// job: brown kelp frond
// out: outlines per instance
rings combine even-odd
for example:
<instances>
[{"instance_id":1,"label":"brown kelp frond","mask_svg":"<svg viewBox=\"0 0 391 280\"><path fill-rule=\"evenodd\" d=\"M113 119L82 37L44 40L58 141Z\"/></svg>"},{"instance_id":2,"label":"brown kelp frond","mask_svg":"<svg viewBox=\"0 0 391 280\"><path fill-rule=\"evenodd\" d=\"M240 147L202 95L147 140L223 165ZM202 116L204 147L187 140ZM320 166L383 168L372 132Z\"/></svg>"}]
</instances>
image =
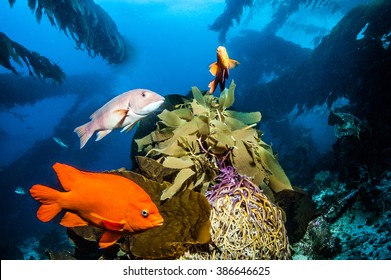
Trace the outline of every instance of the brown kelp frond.
<instances>
[{"instance_id":1,"label":"brown kelp frond","mask_svg":"<svg viewBox=\"0 0 391 280\"><path fill-rule=\"evenodd\" d=\"M213 24L209 26L209 29L219 32L219 42L224 43L226 40L226 34L230 27L232 27L234 20L239 24L244 10L247 7L253 7L253 0L239 0L241 1L233 0L226 0L226 5L223 13L218 16L215 20Z\"/></svg>"},{"instance_id":2,"label":"brown kelp frond","mask_svg":"<svg viewBox=\"0 0 391 280\"><path fill-rule=\"evenodd\" d=\"M52 26L57 27L67 35L69 34L76 43L77 49L86 49L90 56L94 57L99 54L110 63L121 63L126 57L126 45L124 39L118 31L116 25L109 15L99 5L95 4L93 0L64 0L60 1L52 0L42 1L30 0L28 4L31 10L34 11L38 22L40 22L44 10ZM14 1L9 1L11 5Z\"/></svg>"},{"instance_id":3,"label":"brown kelp frond","mask_svg":"<svg viewBox=\"0 0 391 280\"><path fill-rule=\"evenodd\" d=\"M51 62L45 57L34 51L30 51L18 43L10 39L7 35L0 31L0 64L7 69L11 70L14 74L18 74L15 68L11 63L11 59L15 62L20 66L22 66L21 59L28 68L30 76L34 77L38 77L40 79L52 79L58 83L62 83L65 78L65 74L57 64Z\"/></svg>"},{"instance_id":4,"label":"brown kelp frond","mask_svg":"<svg viewBox=\"0 0 391 280\"><path fill-rule=\"evenodd\" d=\"M146 156L153 159L164 167L179 170L170 187L163 192L161 199L171 198L176 193L188 189L194 189L204 193L213 182L220 169L218 162L227 157L229 164L236 168L240 174L248 176L256 185L267 184L273 191L278 192L284 189L292 189L289 180L273 155L271 147L260 139L261 132L253 128L261 119L261 114L257 112L239 112L229 109L234 103L234 95L235 85L233 81L229 88L224 90L218 98L212 95L203 95L197 87L192 87L193 99L178 108L171 111L165 110L158 116L157 129L144 137L135 140L139 152L144 152ZM142 172L148 173L149 165L145 167L139 166Z\"/></svg>"}]
</instances>

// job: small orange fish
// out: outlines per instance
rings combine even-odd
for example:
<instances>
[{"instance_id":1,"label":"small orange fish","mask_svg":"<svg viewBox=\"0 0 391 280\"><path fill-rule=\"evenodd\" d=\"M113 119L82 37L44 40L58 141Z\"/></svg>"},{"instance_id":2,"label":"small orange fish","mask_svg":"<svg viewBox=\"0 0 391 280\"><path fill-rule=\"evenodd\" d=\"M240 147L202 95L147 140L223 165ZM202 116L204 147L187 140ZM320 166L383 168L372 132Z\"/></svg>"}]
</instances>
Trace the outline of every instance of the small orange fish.
<instances>
[{"instance_id":1,"label":"small orange fish","mask_svg":"<svg viewBox=\"0 0 391 280\"><path fill-rule=\"evenodd\" d=\"M209 83L209 85L210 91L209 89L210 94L213 94L218 84L220 85L220 90L223 91L225 87L225 82L226 80L229 76L229 69L235 68L236 66L240 64L239 62L233 59L230 59L227 52L225 47L221 46L220 45L217 49L217 62L215 62L210 65L209 66L211 74L216 77L213 81Z\"/></svg>"},{"instance_id":2,"label":"small orange fish","mask_svg":"<svg viewBox=\"0 0 391 280\"><path fill-rule=\"evenodd\" d=\"M32 197L42 203L37 212L37 218L43 222L48 222L63 210L66 210L65 214L59 223L66 227L72 227L92 225L96 226L105 230L99 241L99 247L105 248L115 244L122 234L128 232L140 231L159 226L163 224L163 219L155 205L148 194L138 185L132 181L124 177L117 175L105 173L97 173L81 171L71 166L59 163L55 163L53 167L61 184L66 192L61 192L46 186L37 184L31 187L30 192Z\"/></svg>"}]
</instances>

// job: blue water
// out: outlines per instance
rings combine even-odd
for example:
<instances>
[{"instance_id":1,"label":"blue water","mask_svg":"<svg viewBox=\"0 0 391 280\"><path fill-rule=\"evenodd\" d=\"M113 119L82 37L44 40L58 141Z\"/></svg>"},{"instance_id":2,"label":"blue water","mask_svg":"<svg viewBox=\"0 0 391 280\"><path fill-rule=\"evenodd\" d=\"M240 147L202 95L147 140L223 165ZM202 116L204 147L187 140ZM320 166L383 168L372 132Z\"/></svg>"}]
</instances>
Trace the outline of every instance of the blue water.
<instances>
[{"instance_id":1,"label":"blue water","mask_svg":"<svg viewBox=\"0 0 391 280\"><path fill-rule=\"evenodd\" d=\"M97 87L93 78L80 80L79 91L69 91L60 96L49 97L32 104L15 104L10 107L0 106L0 168L4 170L23 156L33 152L36 144L40 141L59 137L73 151L78 150L79 140L73 129L63 129L56 127L66 118L73 127L86 123L92 111L88 104L95 102L102 105L118 94L134 88L148 88L162 95L173 94L187 94L193 85L205 90L212 78L208 67L216 58L216 49L220 44L217 33L207 28L224 9L225 0L201 0L193 1L181 0L117 1L99 0L95 2L105 9L115 22L119 31L131 45L130 58L120 65L110 65L100 57L91 58L86 51L77 50L73 40L57 29L53 28L45 15L39 25L27 5L27 1L17 0L12 9L6 1L0 1L0 30L13 40L59 64L68 77L75 77L87 74L106 86ZM43 224L34 217L38 204L27 194L32 184L43 183L56 186L57 182L50 165L58 161L75 164L80 168L98 171L132 166L129 156L133 132L126 134L115 131L99 142L89 141L85 149L68 154L66 149L52 141L48 150L41 155L44 166L24 166L27 174L35 174L34 179L16 172L12 182L0 182L0 190L3 203L1 215L2 225L1 240L21 244L28 238L43 236L49 229L60 227L55 223ZM355 3L364 1L341 1L341 9L334 13L325 8L314 10L302 6L275 35L304 48L313 49L316 45L313 40L329 33L332 28ZM328 110L321 105L298 112L291 111L290 124L303 126L311 131L310 135L316 144L319 153L330 151L335 139L333 128L327 125ZM268 4L257 8L245 10L240 24L234 24L227 34L226 45L231 57L241 61L247 60L238 48L230 50L230 42L245 30L260 30L270 21L273 8ZM241 72L241 66L231 71L230 76L238 85L248 82L234 79L251 74ZM265 127L265 140L277 147L281 140ZM257 83L265 83L275 78L274 73L265 73L258 78ZM96 93L92 96L81 92L82 87L93 88ZM17 70L22 75L28 76L27 68L17 66ZM257 104L248 104L247 111L258 111ZM13 192L18 187L25 188L27 195ZM24 88L14 94L27 95L30 89ZM7 69L0 67L0 74L10 73ZM79 106L77 111L70 110L77 101ZM252 41L242 43L251 47ZM75 118L81 114L86 117ZM34 162L41 162L39 157Z\"/></svg>"}]
</instances>

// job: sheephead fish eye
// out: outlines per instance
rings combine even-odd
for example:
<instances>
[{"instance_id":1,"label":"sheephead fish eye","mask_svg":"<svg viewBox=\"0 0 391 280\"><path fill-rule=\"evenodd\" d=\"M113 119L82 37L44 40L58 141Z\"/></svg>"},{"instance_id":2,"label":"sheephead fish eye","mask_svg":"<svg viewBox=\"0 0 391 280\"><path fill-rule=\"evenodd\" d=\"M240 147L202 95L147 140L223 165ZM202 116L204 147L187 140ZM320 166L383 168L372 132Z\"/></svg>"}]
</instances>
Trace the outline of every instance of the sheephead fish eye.
<instances>
[{"instance_id":1,"label":"sheephead fish eye","mask_svg":"<svg viewBox=\"0 0 391 280\"><path fill-rule=\"evenodd\" d=\"M149 213L147 210L142 210L141 213L143 217L148 217Z\"/></svg>"},{"instance_id":2,"label":"sheephead fish eye","mask_svg":"<svg viewBox=\"0 0 391 280\"><path fill-rule=\"evenodd\" d=\"M146 97L146 92L142 92L141 95L142 97Z\"/></svg>"}]
</instances>

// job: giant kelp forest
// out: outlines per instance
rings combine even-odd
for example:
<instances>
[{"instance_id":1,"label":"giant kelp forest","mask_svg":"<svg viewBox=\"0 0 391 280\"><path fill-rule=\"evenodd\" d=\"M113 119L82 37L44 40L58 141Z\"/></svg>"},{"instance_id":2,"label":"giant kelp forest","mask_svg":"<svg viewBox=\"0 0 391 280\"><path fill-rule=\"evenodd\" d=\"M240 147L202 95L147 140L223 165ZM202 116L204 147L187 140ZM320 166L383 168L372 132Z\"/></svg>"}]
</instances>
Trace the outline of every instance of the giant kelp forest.
<instances>
[{"instance_id":1,"label":"giant kelp forest","mask_svg":"<svg viewBox=\"0 0 391 280\"><path fill-rule=\"evenodd\" d=\"M383 0L361 5L350 10L330 32L319 40L312 51L278 37L276 33L301 6L311 10L322 7L336 13L341 8L337 0L296 0L284 1L226 0L226 7L208 27L218 33L219 39L235 57L244 57L235 73L235 82L219 96L209 96L202 87L193 87L190 92L169 95L159 112L144 119L129 146L132 168L107 171L133 180L140 184L158 206L166 222L164 226L124 237L112 248L100 250L96 242L101 234L99 229L91 227L68 229L66 233L73 245L64 242L64 234L51 232L40 241L42 258L61 259L137 259L141 258L226 259L390 259L391 203L390 138L391 46L391 2ZM27 1L39 21L43 11L55 27L64 31L82 49L86 49L92 56L100 55L110 63L120 63L126 56L125 45L113 22L103 10L90 1ZM71 159L73 164L82 166L98 157L94 146L85 146L85 158L76 157L80 150L71 146L64 154L50 138L35 143L30 151L1 171L2 181L13 185L15 173L24 173L26 182L52 176L50 167L53 156L59 162ZM94 80L91 87L81 88L83 77L61 77L62 86L55 90L46 84L36 84L27 79L17 80L14 74L0 76L8 101L1 106L9 107L16 103L24 104L45 98L46 93L61 96L69 91L82 92L88 97L111 87L99 77L87 77ZM327 153L319 153L308 129L292 123L290 112L296 108L298 114L304 114L315 106L326 103L327 107L327 124L334 129L335 142ZM24 64L30 69L30 75L44 79L53 77L41 68L50 69L57 66L41 58L37 70L27 55L21 55L23 48L4 34L0 43L2 65L15 74L13 63ZM258 30L247 30L227 41L227 32L242 20L245 11L258 9L266 4L272 7L274 12L269 23ZM76 102L70 110L76 114L63 118L53 132L66 142L71 141L70 131L78 124L75 120L88 118L87 112L79 110L80 103ZM15 96L11 93L27 85L32 91L30 96ZM61 16L61 9L67 9L76 16L67 18ZM341 98L349 100L344 106L332 105ZM16 206L4 201L3 206L16 211ZM104 36L109 39L101 41L94 36ZM274 137L279 139L278 147L273 145ZM50 153L52 157L41 156Z\"/></svg>"},{"instance_id":2,"label":"giant kelp forest","mask_svg":"<svg viewBox=\"0 0 391 280\"><path fill-rule=\"evenodd\" d=\"M62 31L69 37L75 41L76 48L82 50L86 50L90 56L94 57L98 55L104 58L110 63L120 63L126 59L126 45L124 39L118 31L116 25L109 15L98 5L91 0L83 1L76 0L56 1L46 1L28 0L27 5L34 14L38 24L44 15L47 17L53 27ZM51 63L47 58L36 52L27 49L18 43L13 41L6 34L0 33L0 53L1 57L0 62L2 66L16 74L17 72L12 62L22 66L21 59L28 68L30 76L42 79L52 79L56 82L60 83L64 80L65 75L57 64ZM11 8L16 0L9 0Z\"/></svg>"},{"instance_id":3,"label":"giant kelp forest","mask_svg":"<svg viewBox=\"0 0 391 280\"><path fill-rule=\"evenodd\" d=\"M274 10L271 21L259 31L264 31L268 33L274 34L284 25L291 15L295 12L302 6L312 10L319 8L326 7L334 12L340 8L337 0L289 0L285 1L271 0L225 0L226 6L224 10L214 21L209 27L212 30L218 32L219 36L219 41L225 44L227 32L236 24L239 24L242 20L243 15L246 8L252 9L256 9L263 6L270 5Z\"/></svg>"},{"instance_id":4,"label":"giant kelp forest","mask_svg":"<svg viewBox=\"0 0 391 280\"><path fill-rule=\"evenodd\" d=\"M388 92L390 88L390 36L391 22L389 17L390 5L389 1L375 1L374 4L354 8L344 17L301 64L286 73L280 71L277 79L264 85L253 84L243 90L244 99L238 99L238 108L245 108L245 104L240 104L241 100L254 100L260 96L267 98L268 102L259 105L264 115L280 116L289 113L296 104L303 108L309 108L327 101L329 106L340 97L348 98L351 102L350 108L341 108L335 109L339 117L334 114L330 115L329 121L330 125L347 126L347 121L358 130L355 135L353 126L348 139L340 137L334 147L339 159L334 163L341 168L341 176L350 179L359 177L358 166L365 165L370 179L379 176L389 165L389 153L388 144L390 139L389 126L385 120L389 119L389 112L386 108L389 98ZM368 26L365 30L363 38L357 40L357 36L366 25ZM343 143L352 149L349 153L342 147ZM350 120L354 119L357 121L349 121L347 115L351 115ZM358 132L360 137L354 137Z\"/></svg>"}]
</instances>

